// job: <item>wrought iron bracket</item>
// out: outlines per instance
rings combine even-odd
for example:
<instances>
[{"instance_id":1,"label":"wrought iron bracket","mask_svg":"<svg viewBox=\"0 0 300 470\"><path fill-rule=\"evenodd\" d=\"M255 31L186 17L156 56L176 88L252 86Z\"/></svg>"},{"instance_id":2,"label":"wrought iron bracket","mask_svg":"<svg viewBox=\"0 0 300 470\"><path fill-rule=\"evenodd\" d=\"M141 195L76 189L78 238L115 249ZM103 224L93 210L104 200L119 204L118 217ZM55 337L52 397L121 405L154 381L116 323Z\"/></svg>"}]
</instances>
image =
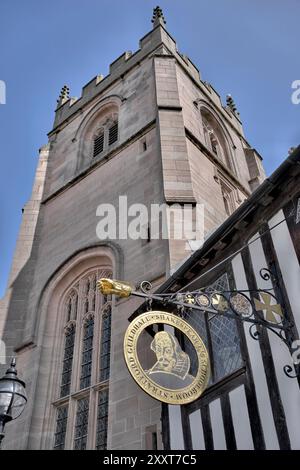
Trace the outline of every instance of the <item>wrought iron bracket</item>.
<instances>
[{"instance_id":1,"label":"wrought iron bracket","mask_svg":"<svg viewBox=\"0 0 300 470\"><path fill-rule=\"evenodd\" d=\"M153 287L149 281L143 281L130 295L146 299L150 309L154 300L165 307L170 306L176 306L178 315L183 315L186 310L190 310L198 311L207 315L217 315L236 320L249 325L249 335L255 340L260 340L262 336L263 331L269 331L278 337L287 347L292 355L291 340L294 324L286 319L282 309L271 289L243 290L217 291L208 291L204 289L175 293L151 293ZM284 374L290 378L300 378L300 368L295 365L285 365L283 368ZM271 279L275 282L273 275L268 269L264 268L260 272L261 277L265 280ZM293 373L295 367L295 375Z\"/></svg>"},{"instance_id":2,"label":"wrought iron bracket","mask_svg":"<svg viewBox=\"0 0 300 470\"><path fill-rule=\"evenodd\" d=\"M198 311L207 316L220 316L235 320L249 325L249 334L255 340L264 340L262 335L266 332L271 332L279 338L287 347L292 357L293 351L293 342L299 338L294 338L294 324L285 317L282 307L273 293L273 289L239 290L227 290L219 291L208 288L199 289L192 291L169 293L152 293L153 287L149 281L143 281L135 290L127 283L104 278L98 281L98 286L103 295L112 294L125 298L132 296L143 298L148 303L148 310L152 310L152 305L155 301L164 307L172 306L177 308L177 315L182 316L188 311ZM290 365L285 365L283 369L287 377L300 379L300 366L294 363ZM276 285L277 281L270 270L264 268L259 272L263 280L272 280L272 285ZM295 374L292 373L295 368Z\"/></svg>"}]
</instances>

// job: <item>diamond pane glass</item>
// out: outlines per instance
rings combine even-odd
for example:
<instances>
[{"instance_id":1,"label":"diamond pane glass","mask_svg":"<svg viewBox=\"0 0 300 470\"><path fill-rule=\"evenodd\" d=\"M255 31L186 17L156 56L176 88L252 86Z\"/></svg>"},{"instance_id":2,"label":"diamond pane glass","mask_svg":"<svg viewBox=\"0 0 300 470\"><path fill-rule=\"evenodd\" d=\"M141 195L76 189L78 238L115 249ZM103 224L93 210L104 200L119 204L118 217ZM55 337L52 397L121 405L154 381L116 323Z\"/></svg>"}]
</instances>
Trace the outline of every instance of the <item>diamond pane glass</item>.
<instances>
[{"instance_id":1,"label":"diamond pane glass","mask_svg":"<svg viewBox=\"0 0 300 470\"><path fill-rule=\"evenodd\" d=\"M233 372L242 366L242 360L240 348L239 337L236 322L234 319L227 318L220 315L211 315L209 319L209 328L214 361L214 381L218 381L227 375ZM209 292L220 291L227 291L230 289L227 272L220 277L205 291Z\"/></svg>"},{"instance_id":2,"label":"diamond pane glass","mask_svg":"<svg viewBox=\"0 0 300 470\"><path fill-rule=\"evenodd\" d=\"M192 312L188 312L184 318L198 333L202 339L206 347L208 347L208 343L207 336L206 326L204 314L195 310L190 311ZM184 349L189 356L191 365L190 370L190 374L196 376L198 369L198 361L196 352L189 340L188 342L184 336L183 342L184 340Z\"/></svg>"},{"instance_id":3,"label":"diamond pane glass","mask_svg":"<svg viewBox=\"0 0 300 470\"><path fill-rule=\"evenodd\" d=\"M226 376L238 369L243 365L241 353L240 349L239 336L235 320L222 316L222 312L208 315L208 322L205 321L205 315L198 311L194 310L187 313L186 320L196 329L206 346L210 355L212 370L212 375L210 380L210 384L219 381ZM229 284L226 272L205 290L209 295L216 291L220 292L229 290ZM188 341L184 341L184 346L186 351L189 355L191 362L191 374L195 374L197 370L197 359L194 349ZM209 329L207 330L207 323Z\"/></svg>"},{"instance_id":4,"label":"diamond pane glass","mask_svg":"<svg viewBox=\"0 0 300 470\"><path fill-rule=\"evenodd\" d=\"M216 316L210 320L210 330L214 361L215 381L218 381L236 370L242 366L242 360L240 348L239 337L235 320L220 316Z\"/></svg>"}]
</instances>

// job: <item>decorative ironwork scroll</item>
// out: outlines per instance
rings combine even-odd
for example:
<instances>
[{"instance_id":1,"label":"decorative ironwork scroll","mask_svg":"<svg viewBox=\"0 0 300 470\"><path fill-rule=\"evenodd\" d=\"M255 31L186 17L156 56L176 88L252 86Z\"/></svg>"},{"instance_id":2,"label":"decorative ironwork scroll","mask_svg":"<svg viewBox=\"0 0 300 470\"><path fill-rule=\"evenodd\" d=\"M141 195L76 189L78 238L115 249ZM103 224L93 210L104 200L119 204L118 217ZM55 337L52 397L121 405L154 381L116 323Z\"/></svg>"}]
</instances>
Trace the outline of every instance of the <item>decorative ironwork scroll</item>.
<instances>
[{"instance_id":1,"label":"decorative ironwork scroll","mask_svg":"<svg viewBox=\"0 0 300 470\"><path fill-rule=\"evenodd\" d=\"M153 301L160 304L165 307L170 306L176 306L178 317L182 317L187 310L195 310L207 315L218 315L234 319L243 323L249 323L249 334L254 340L259 340L261 334L262 328L274 334L287 346L291 353L291 340L294 324L285 317L282 307L273 293L273 289L241 290L223 290L199 289L192 291L172 293L152 293L152 284L148 281L143 281L135 290L126 282L103 279L98 280L98 286L100 290L109 288L111 292L122 297L127 297L131 295L143 298L148 301L149 310ZM290 365L286 365L283 369L285 374L290 378L294 378L300 376L300 368L295 364L295 375L292 373L294 368ZM270 280L276 282L272 272L266 268L260 269L260 276L266 281Z\"/></svg>"}]
</instances>

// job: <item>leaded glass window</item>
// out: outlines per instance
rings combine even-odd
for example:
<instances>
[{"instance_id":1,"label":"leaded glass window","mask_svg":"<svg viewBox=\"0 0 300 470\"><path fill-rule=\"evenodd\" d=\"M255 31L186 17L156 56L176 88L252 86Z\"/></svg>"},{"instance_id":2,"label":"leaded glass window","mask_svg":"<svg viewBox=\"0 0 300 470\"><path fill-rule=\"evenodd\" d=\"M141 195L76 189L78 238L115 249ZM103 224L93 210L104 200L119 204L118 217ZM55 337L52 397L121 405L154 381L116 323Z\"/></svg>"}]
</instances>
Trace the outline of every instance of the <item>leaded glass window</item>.
<instances>
[{"instance_id":1,"label":"leaded glass window","mask_svg":"<svg viewBox=\"0 0 300 470\"><path fill-rule=\"evenodd\" d=\"M240 347L239 335L235 319L233 319L214 314L204 315L195 310L188 314L187 320L196 330L199 333L210 353L212 374L211 375L211 384L219 381L236 370L243 366L243 362ZM229 282L227 273L225 273L204 290L209 293L227 291L229 290ZM194 350L190 343L184 339L185 348L191 359L191 373L195 373L197 369L197 361Z\"/></svg>"},{"instance_id":2,"label":"leaded glass window","mask_svg":"<svg viewBox=\"0 0 300 470\"><path fill-rule=\"evenodd\" d=\"M63 347L62 370L59 398L53 402L56 415L56 425L54 431L54 449L60 449L67 448L86 449L88 440L88 424L89 406L94 407L91 411L97 418L93 424L96 428L90 430L94 440L90 440L89 448L106 448L107 432L108 398L108 386L110 359L111 311L110 296L102 296L96 287L97 279L104 277L110 278L113 273L108 269L87 272L71 286L62 305L63 331ZM79 372L73 365L73 358L75 354L80 358ZM69 435L66 434L68 420L73 426ZM93 368L93 362L100 358L100 366ZM78 392L84 389L84 398L78 398ZM76 400L76 407L72 405L72 400Z\"/></svg>"},{"instance_id":3,"label":"leaded glass window","mask_svg":"<svg viewBox=\"0 0 300 470\"><path fill-rule=\"evenodd\" d=\"M74 440L74 450L84 450L86 449L88 430L88 425L89 403L89 397L78 400L77 407Z\"/></svg>"},{"instance_id":4,"label":"leaded glass window","mask_svg":"<svg viewBox=\"0 0 300 470\"><path fill-rule=\"evenodd\" d=\"M97 421L96 445L96 450L107 450L107 435L108 413L108 399L109 393L108 388L99 392L98 400Z\"/></svg>"},{"instance_id":5,"label":"leaded glass window","mask_svg":"<svg viewBox=\"0 0 300 470\"><path fill-rule=\"evenodd\" d=\"M68 413L68 406L63 406L57 409L56 428L54 440L54 449L57 450L63 450L65 446L65 440L67 423Z\"/></svg>"},{"instance_id":6,"label":"leaded glass window","mask_svg":"<svg viewBox=\"0 0 300 470\"><path fill-rule=\"evenodd\" d=\"M64 353L63 366L61 384L61 391L60 396L63 397L69 395L70 391L72 372L73 355L74 351L75 337L75 330L76 332L75 324L72 323L71 325L67 327L65 335L65 346Z\"/></svg>"},{"instance_id":7,"label":"leaded glass window","mask_svg":"<svg viewBox=\"0 0 300 470\"><path fill-rule=\"evenodd\" d=\"M85 321L84 326L83 344L82 355L81 370L80 385L80 389L82 389L90 386L91 382L92 361L93 347L94 325L94 318L92 317Z\"/></svg>"},{"instance_id":8,"label":"leaded glass window","mask_svg":"<svg viewBox=\"0 0 300 470\"><path fill-rule=\"evenodd\" d=\"M110 369L110 353L111 331L111 309L110 304L106 309L102 316L102 327L101 331L100 352L100 381L104 381L109 379Z\"/></svg>"}]
</instances>

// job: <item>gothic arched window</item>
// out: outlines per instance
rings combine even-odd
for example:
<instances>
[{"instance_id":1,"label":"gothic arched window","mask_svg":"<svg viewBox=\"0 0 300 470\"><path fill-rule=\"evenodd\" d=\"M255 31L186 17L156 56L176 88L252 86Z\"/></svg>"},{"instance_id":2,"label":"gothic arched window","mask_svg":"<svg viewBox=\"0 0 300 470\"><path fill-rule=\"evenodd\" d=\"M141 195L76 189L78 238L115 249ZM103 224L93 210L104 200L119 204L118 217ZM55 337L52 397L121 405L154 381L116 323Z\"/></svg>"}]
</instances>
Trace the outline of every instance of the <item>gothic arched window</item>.
<instances>
[{"instance_id":1,"label":"gothic arched window","mask_svg":"<svg viewBox=\"0 0 300 470\"><path fill-rule=\"evenodd\" d=\"M233 168L230 157L229 152L228 145L223 131L220 125L214 116L207 109L202 107L201 110L201 114L203 126L204 138L206 147L221 161L229 168L232 170Z\"/></svg>"},{"instance_id":2,"label":"gothic arched window","mask_svg":"<svg viewBox=\"0 0 300 470\"><path fill-rule=\"evenodd\" d=\"M118 113L111 113L100 120L97 124L97 128L93 135L93 145L92 152L93 158L97 157L106 151L110 149L113 144L118 141L119 136L118 119Z\"/></svg>"},{"instance_id":3,"label":"gothic arched window","mask_svg":"<svg viewBox=\"0 0 300 470\"><path fill-rule=\"evenodd\" d=\"M88 111L80 122L72 141L77 146L77 160L75 172L77 174L81 172L95 162L103 159L106 155L114 150L119 144L122 137L120 133L120 108L124 99L120 96L112 95L103 99L97 103Z\"/></svg>"},{"instance_id":4,"label":"gothic arched window","mask_svg":"<svg viewBox=\"0 0 300 470\"><path fill-rule=\"evenodd\" d=\"M77 280L65 295L61 313L64 317L64 328L62 333L63 347L61 362L62 366L61 371L59 399L54 402L56 417L53 448L58 449L106 449L108 409L110 359L111 307L110 299L100 294L96 287L96 280L101 277L112 277L111 271L105 270L94 270L84 274L81 279ZM95 415L97 419L91 419Z\"/></svg>"}]
</instances>

